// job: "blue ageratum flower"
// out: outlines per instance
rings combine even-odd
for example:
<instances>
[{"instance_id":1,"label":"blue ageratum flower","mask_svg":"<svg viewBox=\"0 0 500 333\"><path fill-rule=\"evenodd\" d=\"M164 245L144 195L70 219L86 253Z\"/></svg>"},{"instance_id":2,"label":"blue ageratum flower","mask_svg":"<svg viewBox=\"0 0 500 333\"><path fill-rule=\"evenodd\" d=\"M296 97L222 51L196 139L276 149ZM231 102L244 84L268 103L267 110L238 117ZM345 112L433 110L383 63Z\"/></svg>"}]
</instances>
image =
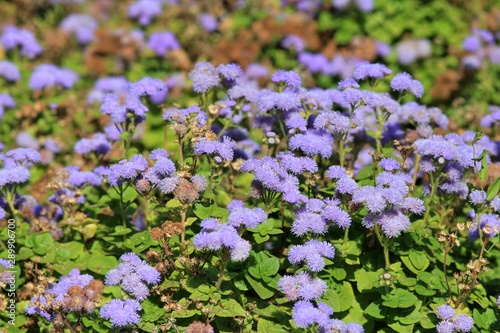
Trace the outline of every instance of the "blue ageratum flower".
<instances>
[{"instance_id":1,"label":"blue ageratum flower","mask_svg":"<svg viewBox=\"0 0 500 333\"><path fill-rule=\"evenodd\" d=\"M140 304L137 300L131 299L122 300L118 299L113 299L104 305L100 310L100 314L102 318L110 320L114 327L121 327L133 324L138 324L140 321L140 317L138 313L142 308Z\"/></svg>"}]
</instances>

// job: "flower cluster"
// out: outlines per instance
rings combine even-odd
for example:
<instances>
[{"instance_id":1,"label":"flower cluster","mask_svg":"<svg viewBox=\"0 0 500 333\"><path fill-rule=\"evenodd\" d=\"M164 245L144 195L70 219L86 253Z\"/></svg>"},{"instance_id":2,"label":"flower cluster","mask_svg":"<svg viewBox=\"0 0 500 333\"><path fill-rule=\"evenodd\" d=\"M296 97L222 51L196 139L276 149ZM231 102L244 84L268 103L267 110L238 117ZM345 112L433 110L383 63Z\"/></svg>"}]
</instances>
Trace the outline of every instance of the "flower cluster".
<instances>
[{"instance_id":1,"label":"flower cluster","mask_svg":"<svg viewBox=\"0 0 500 333\"><path fill-rule=\"evenodd\" d=\"M250 228L254 228L267 219L267 215L261 208L255 208L251 209L244 207L244 203L238 200L233 200L228 205L227 210L230 212L226 223L222 223L218 219L212 218L208 218L203 220L200 225L202 228L201 232L196 235L193 240L193 244L198 248L207 248L210 250L219 250L223 247L229 249L231 259L238 261L245 260L249 255L251 248L251 244L240 236L238 232L242 227Z\"/></svg>"},{"instance_id":2,"label":"flower cluster","mask_svg":"<svg viewBox=\"0 0 500 333\"><path fill-rule=\"evenodd\" d=\"M42 64L37 66L34 70L30 78L29 85L30 89L35 90L41 90L45 88L49 88L55 86L59 86L67 89L72 87L78 80L79 78L77 74L71 70L65 68L61 68L56 66L52 64Z\"/></svg>"},{"instance_id":3,"label":"flower cluster","mask_svg":"<svg viewBox=\"0 0 500 333\"><path fill-rule=\"evenodd\" d=\"M156 285L160 280L160 273L152 267L148 265L145 261L140 259L136 254L131 252L122 255L120 258L120 263L117 268L111 270L106 273L105 282L107 286L121 285L125 291L126 291L137 300L142 301L148 297L150 292L147 284L152 285Z\"/></svg>"},{"instance_id":4,"label":"flower cluster","mask_svg":"<svg viewBox=\"0 0 500 333\"><path fill-rule=\"evenodd\" d=\"M15 26L7 25L3 27L2 35L1 33L0 38L0 42L5 50L11 50L19 48L21 55L30 59L32 59L42 53L42 48L38 42L33 34L28 30L24 28L19 28Z\"/></svg>"},{"instance_id":5,"label":"flower cluster","mask_svg":"<svg viewBox=\"0 0 500 333\"><path fill-rule=\"evenodd\" d=\"M81 275L79 270L73 268L67 276L62 276L59 282L51 284L44 293L33 297L25 312L29 315L37 314L51 321L56 320L60 315L60 308L69 312L80 312L93 313L95 307L99 304L104 288L104 284L99 280L95 280L91 275L87 274Z\"/></svg>"},{"instance_id":6,"label":"flower cluster","mask_svg":"<svg viewBox=\"0 0 500 333\"><path fill-rule=\"evenodd\" d=\"M471 332L474 324L473 318L464 314L460 314L456 315L455 310L451 306L447 305L441 305L436 309L437 317L442 320L436 327L437 333Z\"/></svg>"},{"instance_id":7,"label":"flower cluster","mask_svg":"<svg viewBox=\"0 0 500 333\"><path fill-rule=\"evenodd\" d=\"M463 48L469 54L462 58L462 64L467 67L475 70L480 68L482 64L485 60L489 60L493 64L500 64L500 47L498 43L499 38L497 37L490 31L481 29L472 29L472 33L464 39L462 44Z\"/></svg>"},{"instance_id":8,"label":"flower cluster","mask_svg":"<svg viewBox=\"0 0 500 333\"><path fill-rule=\"evenodd\" d=\"M88 15L84 14L71 14L66 17L60 24L60 29L70 34L74 34L77 40L80 44L85 45L93 41L94 37L94 31L98 25L97 21L92 17Z\"/></svg>"}]
</instances>

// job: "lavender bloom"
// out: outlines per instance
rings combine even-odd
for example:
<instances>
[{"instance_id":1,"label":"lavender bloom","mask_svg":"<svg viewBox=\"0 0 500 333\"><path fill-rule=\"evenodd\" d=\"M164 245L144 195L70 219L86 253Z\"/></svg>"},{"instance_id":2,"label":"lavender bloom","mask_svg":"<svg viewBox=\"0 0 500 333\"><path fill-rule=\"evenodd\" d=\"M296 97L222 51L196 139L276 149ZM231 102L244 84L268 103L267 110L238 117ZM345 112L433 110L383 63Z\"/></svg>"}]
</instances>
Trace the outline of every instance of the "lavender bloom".
<instances>
[{"instance_id":1,"label":"lavender bloom","mask_svg":"<svg viewBox=\"0 0 500 333\"><path fill-rule=\"evenodd\" d=\"M327 177L331 178L332 179L337 180L345 176L347 176L347 171L342 167L338 165L334 165L330 167L329 167L327 171L326 172Z\"/></svg>"},{"instance_id":2,"label":"lavender bloom","mask_svg":"<svg viewBox=\"0 0 500 333\"><path fill-rule=\"evenodd\" d=\"M483 236L483 237L492 238L496 236L500 231L500 218L498 214L481 214L481 220L480 224ZM469 229L469 233L468 237L469 241L473 241L479 238L478 223L478 217L475 215L473 227Z\"/></svg>"},{"instance_id":3,"label":"lavender bloom","mask_svg":"<svg viewBox=\"0 0 500 333\"><path fill-rule=\"evenodd\" d=\"M479 38L475 36L469 36L464 39L462 44L464 50L470 52L474 52L478 50L481 46L481 42Z\"/></svg>"},{"instance_id":4,"label":"lavender bloom","mask_svg":"<svg viewBox=\"0 0 500 333\"><path fill-rule=\"evenodd\" d=\"M285 37L281 42L281 46L284 48L289 49L294 49L296 53L297 52L301 52L303 51L305 47L305 43L302 38L298 37L300 36L290 34Z\"/></svg>"},{"instance_id":5,"label":"lavender bloom","mask_svg":"<svg viewBox=\"0 0 500 333\"><path fill-rule=\"evenodd\" d=\"M318 171L317 163L312 159L307 157L296 157L290 152L280 152L276 157L280 162L280 163L285 169L293 174L299 175L305 172L309 172L314 173Z\"/></svg>"},{"instance_id":6,"label":"lavender bloom","mask_svg":"<svg viewBox=\"0 0 500 333\"><path fill-rule=\"evenodd\" d=\"M219 83L219 77L217 69L213 65L208 62L198 62L193 70L189 73L189 77L193 82L193 90L198 93L205 93L210 89L216 87Z\"/></svg>"},{"instance_id":7,"label":"lavender bloom","mask_svg":"<svg viewBox=\"0 0 500 333\"><path fill-rule=\"evenodd\" d=\"M34 149L30 148L17 148L8 151L5 156L12 159L18 166L29 166L33 163L37 163L41 161L41 157L38 151Z\"/></svg>"},{"instance_id":8,"label":"lavender bloom","mask_svg":"<svg viewBox=\"0 0 500 333\"><path fill-rule=\"evenodd\" d=\"M76 153L81 155L88 154L91 152L94 152L98 154L106 154L111 148L111 143L107 139L105 134L100 133L96 133L90 138L85 138L81 139L75 143L74 149Z\"/></svg>"},{"instance_id":9,"label":"lavender bloom","mask_svg":"<svg viewBox=\"0 0 500 333\"><path fill-rule=\"evenodd\" d=\"M352 88L359 89L360 87L360 86L357 82L357 81L352 78L349 77L342 80L338 83L338 89L343 90L347 89L348 88Z\"/></svg>"},{"instance_id":10,"label":"lavender bloom","mask_svg":"<svg viewBox=\"0 0 500 333\"><path fill-rule=\"evenodd\" d=\"M0 169L0 188L6 185L12 185L24 183L28 181L30 177L30 173L28 169L20 166L7 169Z\"/></svg>"},{"instance_id":11,"label":"lavender bloom","mask_svg":"<svg viewBox=\"0 0 500 333\"><path fill-rule=\"evenodd\" d=\"M375 79L381 79L385 76L389 75L393 72L384 65L376 63L374 64L365 63L357 66L355 70L353 75L354 79L358 80Z\"/></svg>"},{"instance_id":12,"label":"lavender bloom","mask_svg":"<svg viewBox=\"0 0 500 333\"><path fill-rule=\"evenodd\" d=\"M142 26L146 26L150 24L153 19L157 16L161 14L162 9L162 5L161 1L157 0L137 0L137 1L129 5L128 10L128 14L129 18L137 18L139 22Z\"/></svg>"},{"instance_id":13,"label":"lavender bloom","mask_svg":"<svg viewBox=\"0 0 500 333\"><path fill-rule=\"evenodd\" d=\"M323 130L309 130L302 134L296 134L290 138L289 147L293 150L302 150L306 155L310 156L314 156L318 154L324 158L328 158L331 156L333 149L333 139L329 133Z\"/></svg>"},{"instance_id":14,"label":"lavender bloom","mask_svg":"<svg viewBox=\"0 0 500 333\"><path fill-rule=\"evenodd\" d=\"M423 156L429 157L436 163L442 164L448 161L458 162L461 167L466 168L472 167L474 164L473 159L473 148L465 144L461 138L456 135L449 134L445 137L434 135L427 139L420 139L415 142L416 152Z\"/></svg>"},{"instance_id":15,"label":"lavender bloom","mask_svg":"<svg viewBox=\"0 0 500 333\"><path fill-rule=\"evenodd\" d=\"M237 228L243 225L248 228L256 228L259 224L263 222L267 219L267 215L262 208L254 208L252 209L244 207L243 201L238 200L232 200L228 205L227 209L230 213L228 217L228 224L236 228Z\"/></svg>"},{"instance_id":16,"label":"lavender bloom","mask_svg":"<svg viewBox=\"0 0 500 333\"><path fill-rule=\"evenodd\" d=\"M203 111L196 105L193 105L189 107L184 109L172 108L167 109L163 115L163 119L167 121L174 122L179 124L184 123L188 126L188 122L195 122L197 126L201 126L205 125L208 119L207 114Z\"/></svg>"},{"instance_id":17,"label":"lavender bloom","mask_svg":"<svg viewBox=\"0 0 500 333\"><path fill-rule=\"evenodd\" d=\"M87 103L92 104L96 102L102 103L106 94L121 95L126 95L128 89L129 81L123 77L119 76L114 77L107 77L101 78L96 81L94 85L94 89L90 91L87 97Z\"/></svg>"},{"instance_id":18,"label":"lavender bloom","mask_svg":"<svg viewBox=\"0 0 500 333\"><path fill-rule=\"evenodd\" d=\"M108 182L111 186L118 186L125 181L132 181L137 177L138 173L144 171L148 167L148 163L146 159L141 155L134 155L129 161L125 159L113 165L107 170L107 174Z\"/></svg>"},{"instance_id":19,"label":"lavender bloom","mask_svg":"<svg viewBox=\"0 0 500 333\"><path fill-rule=\"evenodd\" d=\"M399 170L400 168L400 164L395 160L391 158L383 158L379 163L380 166L386 171L392 171Z\"/></svg>"},{"instance_id":20,"label":"lavender bloom","mask_svg":"<svg viewBox=\"0 0 500 333\"><path fill-rule=\"evenodd\" d=\"M30 78L29 85L30 89L35 90L39 90L57 85L58 85L64 88L71 88L79 79L78 75L69 69L61 68L51 64L41 64L36 67L33 72Z\"/></svg>"},{"instance_id":21,"label":"lavender bloom","mask_svg":"<svg viewBox=\"0 0 500 333\"><path fill-rule=\"evenodd\" d=\"M341 135L349 132L351 128L351 123L350 118L336 111L324 111L319 113L319 115L315 118L314 123L314 127L317 129L328 129L333 133L337 135Z\"/></svg>"},{"instance_id":22,"label":"lavender bloom","mask_svg":"<svg viewBox=\"0 0 500 333\"><path fill-rule=\"evenodd\" d=\"M160 280L160 273L143 261L135 254L131 252L122 255L120 258L121 263L119 264L117 268L111 270L106 274L105 283L107 286L122 284L122 287L134 297L138 300L145 300L149 294L149 290L146 284L158 284Z\"/></svg>"},{"instance_id":23,"label":"lavender bloom","mask_svg":"<svg viewBox=\"0 0 500 333\"><path fill-rule=\"evenodd\" d=\"M316 323L321 326L326 326L329 320L329 316L334 312L325 304L319 309L319 302L317 308L309 301L302 300L297 302L296 302L292 310L292 318L296 325L300 327L305 328L310 326Z\"/></svg>"},{"instance_id":24,"label":"lavender bloom","mask_svg":"<svg viewBox=\"0 0 500 333\"><path fill-rule=\"evenodd\" d=\"M205 139L198 141L194 146L194 153L197 155L206 154L212 156L217 163L224 161L232 161L234 154L234 149L236 146L236 142L225 135L222 139L222 142Z\"/></svg>"},{"instance_id":25,"label":"lavender bloom","mask_svg":"<svg viewBox=\"0 0 500 333\"><path fill-rule=\"evenodd\" d=\"M469 195L469 199L472 204L477 205L483 204L486 200L487 195L485 191L481 190L473 190Z\"/></svg>"},{"instance_id":26,"label":"lavender bloom","mask_svg":"<svg viewBox=\"0 0 500 333\"><path fill-rule=\"evenodd\" d=\"M485 116L481 119L481 126L488 128L492 128L492 127L500 125L500 107L495 106L491 105L490 107L489 105L489 111L492 113Z\"/></svg>"},{"instance_id":27,"label":"lavender bloom","mask_svg":"<svg viewBox=\"0 0 500 333\"><path fill-rule=\"evenodd\" d=\"M454 319L454 323L455 329L459 332L470 332L470 331L473 327L474 323L473 318L464 314L460 314Z\"/></svg>"},{"instance_id":28,"label":"lavender bloom","mask_svg":"<svg viewBox=\"0 0 500 333\"><path fill-rule=\"evenodd\" d=\"M401 208L409 211L415 214L420 214L424 212L425 210L425 206L423 200L422 200L418 198L410 197L406 197L408 198L404 198L402 205L401 203Z\"/></svg>"},{"instance_id":29,"label":"lavender bloom","mask_svg":"<svg viewBox=\"0 0 500 333\"><path fill-rule=\"evenodd\" d=\"M13 82L18 81L21 77L20 72L17 66L13 63L9 61L3 60L1 61L0 62L0 76L5 78L8 81Z\"/></svg>"},{"instance_id":30,"label":"lavender bloom","mask_svg":"<svg viewBox=\"0 0 500 333\"><path fill-rule=\"evenodd\" d=\"M321 271L324 267L325 263L322 257L333 259L335 252L333 246L329 243L325 242L321 242L317 240L311 240L302 245L296 245L291 248L288 254L289 261L293 264L298 264L303 261L306 261L308 268L313 272L317 272Z\"/></svg>"},{"instance_id":31,"label":"lavender bloom","mask_svg":"<svg viewBox=\"0 0 500 333\"><path fill-rule=\"evenodd\" d=\"M60 24L60 28L68 33L75 35L79 43L85 45L91 42L94 38L94 31L98 25L96 20L92 17L88 15L82 14L69 14Z\"/></svg>"},{"instance_id":32,"label":"lavender bloom","mask_svg":"<svg viewBox=\"0 0 500 333\"><path fill-rule=\"evenodd\" d=\"M5 50L11 50L18 47L20 48L20 54L30 59L32 59L39 55L42 51L41 47L34 36L29 30L22 28L20 29L14 26L7 25L3 27L3 31L0 37L0 42Z\"/></svg>"},{"instance_id":33,"label":"lavender bloom","mask_svg":"<svg viewBox=\"0 0 500 333\"><path fill-rule=\"evenodd\" d=\"M392 90L397 91L402 93L405 92L409 92L415 96L419 98L423 96L424 90L423 86L418 80L414 80L408 73L402 72L404 73L399 73L395 75L390 84Z\"/></svg>"},{"instance_id":34,"label":"lavender bloom","mask_svg":"<svg viewBox=\"0 0 500 333\"><path fill-rule=\"evenodd\" d=\"M115 327L121 327L126 326L132 324L138 324L140 321L140 317L138 311L142 310L139 302L133 299L120 300L118 299L113 299L101 307L100 316L105 319L111 320L112 326Z\"/></svg>"},{"instance_id":35,"label":"lavender bloom","mask_svg":"<svg viewBox=\"0 0 500 333\"><path fill-rule=\"evenodd\" d=\"M455 311L451 306L447 305L441 305L436 309L437 317L443 320L451 320L455 315Z\"/></svg>"},{"instance_id":36,"label":"lavender bloom","mask_svg":"<svg viewBox=\"0 0 500 333\"><path fill-rule=\"evenodd\" d=\"M490 207L496 212L500 212L500 197L498 196L497 196L493 198L490 203Z\"/></svg>"},{"instance_id":37,"label":"lavender bloom","mask_svg":"<svg viewBox=\"0 0 500 333\"><path fill-rule=\"evenodd\" d=\"M211 250L218 250L224 247L229 248L231 259L238 261L245 260L249 256L251 248L251 244L247 241L243 239L238 235L238 231L232 226L228 224L221 224L216 218L209 218L202 221L201 223L202 231L196 235L193 240L193 244L198 248L207 248Z\"/></svg>"},{"instance_id":38,"label":"lavender bloom","mask_svg":"<svg viewBox=\"0 0 500 333\"><path fill-rule=\"evenodd\" d=\"M180 44L176 37L173 33L168 31L162 32L156 32L151 34L148 41L148 47L155 51L156 55L162 57L166 55L170 51L176 50L180 48Z\"/></svg>"},{"instance_id":39,"label":"lavender bloom","mask_svg":"<svg viewBox=\"0 0 500 333\"><path fill-rule=\"evenodd\" d=\"M284 293L287 298L292 301L295 301L300 299L305 300L314 300L320 298L327 291L327 286L325 282L319 278L315 278L311 277L308 273L303 271L294 276L286 275L279 280L277 284L279 290Z\"/></svg>"},{"instance_id":40,"label":"lavender bloom","mask_svg":"<svg viewBox=\"0 0 500 333\"><path fill-rule=\"evenodd\" d=\"M396 46L396 51L398 55L399 62L404 65L408 65L414 62L420 58L424 58L430 56L431 52L431 42L426 39L422 39L418 40L406 40L399 42Z\"/></svg>"},{"instance_id":41,"label":"lavender bloom","mask_svg":"<svg viewBox=\"0 0 500 333\"><path fill-rule=\"evenodd\" d=\"M0 120L3 116L4 112L4 108L12 108L16 106L16 104L12 97L10 95L6 94L0 94Z\"/></svg>"},{"instance_id":42,"label":"lavender bloom","mask_svg":"<svg viewBox=\"0 0 500 333\"><path fill-rule=\"evenodd\" d=\"M278 83L283 82L287 88L289 88L293 90L299 89L301 87L302 81L300 77L297 73L292 71L279 70L273 74L271 78L271 81Z\"/></svg>"},{"instance_id":43,"label":"lavender bloom","mask_svg":"<svg viewBox=\"0 0 500 333\"><path fill-rule=\"evenodd\" d=\"M407 231L410 227L411 223L408 217L403 214L400 210L390 210L378 215L377 220L378 223L381 227L383 232L386 236L391 238L399 236L402 232Z\"/></svg>"},{"instance_id":44,"label":"lavender bloom","mask_svg":"<svg viewBox=\"0 0 500 333\"><path fill-rule=\"evenodd\" d=\"M65 168L69 172L69 176L66 181L73 186L80 187L88 183L95 186L100 186L102 182L102 176L99 175L91 171L80 171L80 168L77 166L69 166Z\"/></svg>"},{"instance_id":45,"label":"lavender bloom","mask_svg":"<svg viewBox=\"0 0 500 333\"><path fill-rule=\"evenodd\" d=\"M198 18L198 20L201 26L205 31L210 33L216 31L218 27L218 23L217 18L212 15L208 13L201 13Z\"/></svg>"}]
</instances>

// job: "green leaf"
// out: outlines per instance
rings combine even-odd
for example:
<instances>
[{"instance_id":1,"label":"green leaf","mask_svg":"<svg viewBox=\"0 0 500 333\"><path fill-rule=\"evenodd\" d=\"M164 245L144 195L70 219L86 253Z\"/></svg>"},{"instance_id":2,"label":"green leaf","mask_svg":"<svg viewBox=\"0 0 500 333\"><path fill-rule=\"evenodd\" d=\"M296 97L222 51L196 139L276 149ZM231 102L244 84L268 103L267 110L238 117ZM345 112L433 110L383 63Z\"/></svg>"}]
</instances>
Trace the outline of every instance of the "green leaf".
<instances>
[{"instance_id":1,"label":"green leaf","mask_svg":"<svg viewBox=\"0 0 500 333\"><path fill-rule=\"evenodd\" d=\"M266 260L259 265L261 276L271 276L276 275L279 269L279 259L275 258L276 257L271 257Z\"/></svg>"},{"instance_id":2,"label":"green leaf","mask_svg":"<svg viewBox=\"0 0 500 333\"><path fill-rule=\"evenodd\" d=\"M487 155L486 155L482 157L481 163L482 167L480 171L479 170L479 175L480 179L485 180L488 178L488 164Z\"/></svg>"},{"instance_id":3,"label":"green leaf","mask_svg":"<svg viewBox=\"0 0 500 333\"><path fill-rule=\"evenodd\" d=\"M138 194L136 190L131 186L128 186L123 193L123 198L124 202L129 202L133 201L137 198Z\"/></svg>"},{"instance_id":4,"label":"green leaf","mask_svg":"<svg viewBox=\"0 0 500 333\"><path fill-rule=\"evenodd\" d=\"M422 318L422 314L420 312L422 302L420 301L414 306L416 307L400 310L398 310L397 317L398 320L401 324L408 325L414 324L420 322Z\"/></svg>"},{"instance_id":5,"label":"green leaf","mask_svg":"<svg viewBox=\"0 0 500 333\"><path fill-rule=\"evenodd\" d=\"M410 292L403 289L396 289L390 294L382 295L383 300L382 305L392 308L406 308L410 307L414 305L418 302L418 298Z\"/></svg>"},{"instance_id":6,"label":"green leaf","mask_svg":"<svg viewBox=\"0 0 500 333\"><path fill-rule=\"evenodd\" d=\"M268 320L267 319L259 318L257 325L257 333L285 333L290 332L287 330L281 325Z\"/></svg>"},{"instance_id":7,"label":"green leaf","mask_svg":"<svg viewBox=\"0 0 500 333\"><path fill-rule=\"evenodd\" d=\"M487 329L496 321L496 318L494 310L490 308L487 309L482 311L481 311L477 309L474 309L473 314L474 324L478 326L476 327Z\"/></svg>"},{"instance_id":8,"label":"green leaf","mask_svg":"<svg viewBox=\"0 0 500 333\"><path fill-rule=\"evenodd\" d=\"M133 232L132 229L121 226L115 226L115 231L116 232L108 234L111 236L119 236L126 235L132 232Z\"/></svg>"},{"instance_id":9,"label":"green leaf","mask_svg":"<svg viewBox=\"0 0 500 333\"><path fill-rule=\"evenodd\" d=\"M246 316L246 312L243 308L236 300L232 299L228 299L226 300L222 300L220 306L220 310L215 309L214 311L216 315L216 316L221 317L244 317Z\"/></svg>"},{"instance_id":10,"label":"green leaf","mask_svg":"<svg viewBox=\"0 0 500 333\"><path fill-rule=\"evenodd\" d=\"M253 233L253 236L257 244L261 244L269 240L270 238L270 236L269 235L265 235L263 236L259 233Z\"/></svg>"},{"instance_id":11,"label":"green leaf","mask_svg":"<svg viewBox=\"0 0 500 333\"><path fill-rule=\"evenodd\" d=\"M34 252L30 249L25 247L22 247L19 251L18 255L20 260L25 260L34 256Z\"/></svg>"},{"instance_id":12,"label":"green leaf","mask_svg":"<svg viewBox=\"0 0 500 333\"><path fill-rule=\"evenodd\" d=\"M398 322L394 322L396 323L388 324L388 326L394 330L399 333L413 333L413 329L414 325L403 325Z\"/></svg>"},{"instance_id":13,"label":"green leaf","mask_svg":"<svg viewBox=\"0 0 500 333\"><path fill-rule=\"evenodd\" d=\"M420 295L423 296L432 296L436 294L436 291L432 289L430 289L422 284L422 282L419 282L419 283L415 285L415 292Z\"/></svg>"},{"instance_id":14,"label":"green leaf","mask_svg":"<svg viewBox=\"0 0 500 333\"><path fill-rule=\"evenodd\" d=\"M273 296L275 292L260 282L252 278L249 274L245 274L245 278L262 300L263 299L267 299Z\"/></svg>"},{"instance_id":15,"label":"green leaf","mask_svg":"<svg viewBox=\"0 0 500 333\"><path fill-rule=\"evenodd\" d=\"M141 306L144 311L144 313L141 317L142 322L143 321L150 322L155 322L159 320L161 318L165 316L166 310L160 306L157 305L153 303L149 300L145 300L145 301L141 303Z\"/></svg>"},{"instance_id":16,"label":"green leaf","mask_svg":"<svg viewBox=\"0 0 500 333\"><path fill-rule=\"evenodd\" d=\"M105 275L108 271L117 267L118 263L117 259L113 256L105 256L101 254L95 254L88 257L88 269L95 273L102 274L100 275Z\"/></svg>"},{"instance_id":17,"label":"green leaf","mask_svg":"<svg viewBox=\"0 0 500 333\"><path fill-rule=\"evenodd\" d=\"M323 298L324 302L331 306L334 312L343 312L349 310L352 306L354 299L354 293L352 287L350 283L345 280L342 285L337 285L336 288L328 289Z\"/></svg>"},{"instance_id":18,"label":"green leaf","mask_svg":"<svg viewBox=\"0 0 500 333\"><path fill-rule=\"evenodd\" d=\"M429 266L430 262L425 252L423 251L418 251L412 250L409 255L409 258L411 262L416 269L420 271L423 271Z\"/></svg>"},{"instance_id":19,"label":"green leaf","mask_svg":"<svg viewBox=\"0 0 500 333\"><path fill-rule=\"evenodd\" d=\"M382 270L380 270L376 272L368 272L363 269L358 269L360 270L355 271L355 278L357 282L357 288L360 293L371 291L379 287L379 277L382 272Z\"/></svg>"},{"instance_id":20,"label":"green leaf","mask_svg":"<svg viewBox=\"0 0 500 333\"><path fill-rule=\"evenodd\" d=\"M228 216L228 211L225 209L217 206L217 204L213 204L213 205L207 207L202 205L203 204L196 204L195 207L194 212L197 217L202 220L211 217L218 217L224 219Z\"/></svg>"},{"instance_id":21,"label":"green leaf","mask_svg":"<svg viewBox=\"0 0 500 333\"><path fill-rule=\"evenodd\" d=\"M500 177L493 182L493 183L489 185L487 193L487 201L490 201L499 193L500 189Z\"/></svg>"},{"instance_id":22,"label":"green leaf","mask_svg":"<svg viewBox=\"0 0 500 333\"><path fill-rule=\"evenodd\" d=\"M382 300L378 299L368 305L365 310L365 313L370 316L376 319L386 319L387 317L387 308L385 308L381 306Z\"/></svg>"},{"instance_id":23,"label":"green leaf","mask_svg":"<svg viewBox=\"0 0 500 333\"><path fill-rule=\"evenodd\" d=\"M52 247L54 242L52 237L49 233L45 232L47 233L43 233L35 235L34 239L33 246L36 249L42 249L42 248L46 250L51 247Z\"/></svg>"}]
</instances>

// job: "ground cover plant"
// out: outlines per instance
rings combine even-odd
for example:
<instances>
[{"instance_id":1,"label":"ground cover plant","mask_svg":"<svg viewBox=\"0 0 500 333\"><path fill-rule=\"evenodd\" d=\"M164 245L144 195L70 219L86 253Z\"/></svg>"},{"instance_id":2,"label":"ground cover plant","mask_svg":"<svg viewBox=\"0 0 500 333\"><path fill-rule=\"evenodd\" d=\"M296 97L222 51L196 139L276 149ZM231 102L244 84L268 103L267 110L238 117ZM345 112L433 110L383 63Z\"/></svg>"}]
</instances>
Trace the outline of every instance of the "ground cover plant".
<instances>
[{"instance_id":1,"label":"ground cover plant","mask_svg":"<svg viewBox=\"0 0 500 333\"><path fill-rule=\"evenodd\" d=\"M498 76L500 72L500 8L495 2L358 0L208 1L160 0L112 1L100 0L0 1L0 329L5 332L323 332L500 332L500 280L500 235L500 108Z\"/></svg>"}]
</instances>

